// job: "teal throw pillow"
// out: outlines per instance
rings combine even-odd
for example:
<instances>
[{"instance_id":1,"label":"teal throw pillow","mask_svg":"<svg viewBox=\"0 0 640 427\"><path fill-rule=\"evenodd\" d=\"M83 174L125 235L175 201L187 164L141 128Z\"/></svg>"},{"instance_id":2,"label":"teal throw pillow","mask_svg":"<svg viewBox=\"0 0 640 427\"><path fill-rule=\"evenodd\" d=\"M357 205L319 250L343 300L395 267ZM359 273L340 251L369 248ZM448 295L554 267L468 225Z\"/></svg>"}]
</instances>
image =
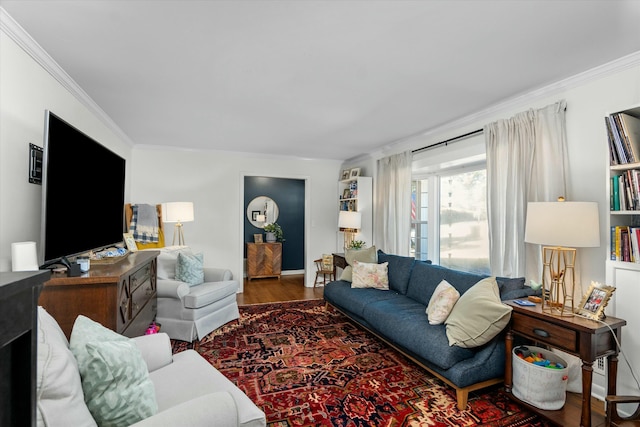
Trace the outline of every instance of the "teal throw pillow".
<instances>
[{"instance_id":1,"label":"teal throw pillow","mask_svg":"<svg viewBox=\"0 0 640 427\"><path fill-rule=\"evenodd\" d=\"M147 366L140 351L132 340L122 336L81 315L75 321L71 336L70 347L78 363L85 401L90 412L99 426L110 427L128 426L155 414L158 410L154 386L149 377Z\"/></svg>"},{"instance_id":2,"label":"teal throw pillow","mask_svg":"<svg viewBox=\"0 0 640 427\"><path fill-rule=\"evenodd\" d=\"M178 280L187 283L192 286L202 284L204 281L203 253L195 254L184 252L180 252L178 255L176 267L176 280Z\"/></svg>"}]
</instances>

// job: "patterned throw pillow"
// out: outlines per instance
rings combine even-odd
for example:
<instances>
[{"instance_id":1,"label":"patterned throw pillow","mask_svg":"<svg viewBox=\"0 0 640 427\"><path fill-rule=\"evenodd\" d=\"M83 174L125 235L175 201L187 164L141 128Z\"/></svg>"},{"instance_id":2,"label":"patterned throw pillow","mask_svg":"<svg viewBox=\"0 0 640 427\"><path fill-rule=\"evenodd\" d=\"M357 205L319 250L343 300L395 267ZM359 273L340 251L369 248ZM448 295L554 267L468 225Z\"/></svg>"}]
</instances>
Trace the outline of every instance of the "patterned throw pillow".
<instances>
[{"instance_id":1,"label":"patterned throw pillow","mask_svg":"<svg viewBox=\"0 0 640 427\"><path fill-rule=\"evenodd\" d=\"M352 268L354 261L364 262L369 263L377 263L377 254L376 247L372 246L371 248L359 249L350 249L346 250L345 255L345 260L348 265L344 269L341 275L340 280L351 282L352 280Z\"/></svg>"},{"instance_id":2,"label":"patterned throw pillow","mask_svg":"<svg viewBox=\"0 0 640 427\"><path fill-rule=\"evenodd\" d=\"M442 280L436 288L430 300L426 310L428 316L429 324L433 325L442 324L447 318L460 296L459 292L450 284L446 280Z\"/></svg>"},{"instance_id":3,"label":"patterned throw pillow","mask_svg":"<svg viewBox=\"0 0 640 427\"><path fill-rule=\"evenodd\" d=\"M187 252L180 252L178 255L176 267L176 280L178 280L187 283L192 286L201 284L204 282L203 253L195 254Z\"/></svg>"},{"instance_id":4,"label":"patterned throw pillow","mask_svg":"<svg viewBox=\"0 0 640 427\"><path fill-rule=\"evenodd\" d=\"M86 405L99 426L117 427L130 425L155 414L158 410L154 386L149 378L147 366L140 351L133 341L108 329L80 314L75 322L71 334L70 347L78 363Z\"/></svg>"},{"instance_id":5,"label":"patterned throw pillow","mask_svg":"<svg viewBox=\"0 0 640 427\"><path fill-rule=\"evenodd\" d=\"M374 263L367 263L356 261L354 260L352 276L352 288L372 288L382 290L389 290L388 271L388 262L380 264Z\"/></svg>"}]
</instances>

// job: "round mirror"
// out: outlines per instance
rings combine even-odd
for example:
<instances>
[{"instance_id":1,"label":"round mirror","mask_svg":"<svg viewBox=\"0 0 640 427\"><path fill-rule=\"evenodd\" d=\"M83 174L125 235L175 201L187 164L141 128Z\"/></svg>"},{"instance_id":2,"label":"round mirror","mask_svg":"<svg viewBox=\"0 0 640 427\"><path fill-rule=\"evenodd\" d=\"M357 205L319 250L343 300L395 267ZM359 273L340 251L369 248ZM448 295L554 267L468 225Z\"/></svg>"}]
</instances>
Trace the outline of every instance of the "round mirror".
<instances>
[{"instance_id":1,"label":"round mirror","mask_svg":"<svg viewBox=\"0 0 640 427\"><path fill-rule=\"evenodd\" d=\"M271 198L264 196L258 196L251 201L248 205L246 214L249 221L252 225L258 228L264 228L265 224L276 222L279 214L279 210L277 204Z\"/></svg>"}]
</instances>

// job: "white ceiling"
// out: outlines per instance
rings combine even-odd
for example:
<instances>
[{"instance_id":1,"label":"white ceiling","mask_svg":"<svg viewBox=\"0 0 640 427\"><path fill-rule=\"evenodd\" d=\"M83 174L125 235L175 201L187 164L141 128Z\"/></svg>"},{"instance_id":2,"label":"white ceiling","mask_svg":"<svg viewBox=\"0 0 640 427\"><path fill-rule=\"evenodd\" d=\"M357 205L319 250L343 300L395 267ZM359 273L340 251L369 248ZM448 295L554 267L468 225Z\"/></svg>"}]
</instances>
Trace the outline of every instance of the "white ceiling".
<instances>
[{"instance_id":1,"label":"white ceiling","mask_svg":"<svg viewBox=\"0 0 640 427\"><path fill-rule=\"evenodd\" d=\"M622 57L640 50L640 0L449 0L399 1L331 0L241 0L237 1L153 0L0 0L0 4L112 119L135 145L177 147L291 155L303 158L348 159L483 110L495 104Z\"/></svg>"}]
</instances>

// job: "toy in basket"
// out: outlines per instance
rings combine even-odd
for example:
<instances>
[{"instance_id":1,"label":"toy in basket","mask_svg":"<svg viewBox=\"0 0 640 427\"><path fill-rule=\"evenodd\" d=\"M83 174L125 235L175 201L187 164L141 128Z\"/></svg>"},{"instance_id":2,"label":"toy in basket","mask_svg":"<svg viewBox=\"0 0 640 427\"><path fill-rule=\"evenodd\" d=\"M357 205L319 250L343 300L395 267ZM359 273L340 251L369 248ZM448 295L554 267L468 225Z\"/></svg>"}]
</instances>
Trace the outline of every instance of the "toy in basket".
<instances>
[{"instance_id":1,"label":"toy in basket","mask_svg":"<svg viewBox=\"0 0 640 427\"><path fill-rule=\"evenodd\" d=\"M534 346L520 346L513 349L513 381L512 392L515 397L538 408L546 410L556 410L563 408L566 398L566 389L568 381L568 374L567 363L562 359L550 351Z\"/></svg>"}]
</instances>

